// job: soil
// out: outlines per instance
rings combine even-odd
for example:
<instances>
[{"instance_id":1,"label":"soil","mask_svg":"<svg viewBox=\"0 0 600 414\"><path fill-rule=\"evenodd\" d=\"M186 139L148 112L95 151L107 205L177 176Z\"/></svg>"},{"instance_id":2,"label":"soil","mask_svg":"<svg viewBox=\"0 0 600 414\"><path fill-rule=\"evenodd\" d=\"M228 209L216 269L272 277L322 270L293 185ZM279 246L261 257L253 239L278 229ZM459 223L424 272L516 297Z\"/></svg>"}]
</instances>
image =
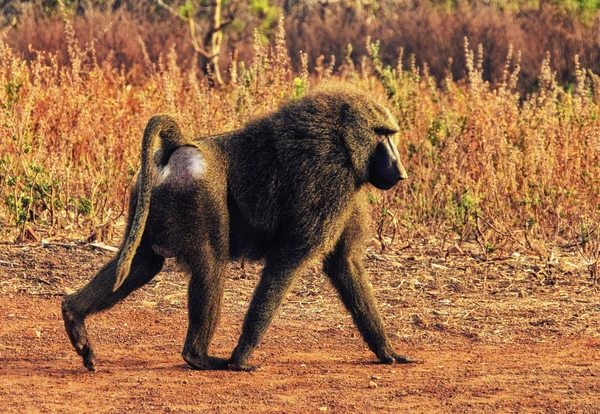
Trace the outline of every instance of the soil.
<instances>
[{"instance_id":1,"label":"soil","mask_svg":"<svg viewBox=\"0 0 600 414\"><path fill-rule=\"evenodd\" d=\"M201 372L188 369L180 355L186 330L186 276L172 261L153 281L107 312L89 318L88 327L97 355L98 372L87 372L68 341L60 315L61 296L81 287L114 253L82 243L73 245L0 245L0 411L7 412L255 412L600 412L600 293L590 278L584 259L569 251L546 258L515 254L491 259L476 255L477 247L446 248L424 243L380 252L375 244L368 249L366 263L385 323L398 351L418 358L421 363L408 365L378 365L317 265L310 268L297 282L251 361L262 369L254 372ZM260 266L232 264L226 285L225 304L211 353L228 357L236 342L248 301L259 276Z\"/></svg>"}]
</instances>

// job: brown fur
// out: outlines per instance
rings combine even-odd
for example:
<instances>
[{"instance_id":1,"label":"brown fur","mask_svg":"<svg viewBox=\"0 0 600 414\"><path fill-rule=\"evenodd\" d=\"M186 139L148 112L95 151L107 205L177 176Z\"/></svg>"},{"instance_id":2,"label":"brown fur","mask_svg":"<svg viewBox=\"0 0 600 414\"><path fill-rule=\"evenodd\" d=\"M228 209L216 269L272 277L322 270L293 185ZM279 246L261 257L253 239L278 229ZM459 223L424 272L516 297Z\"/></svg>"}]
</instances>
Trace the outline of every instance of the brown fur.
<instances>
[{"instance_id":1,"label":"brown fur","mask_svg":"<svg viewBox=\"0 0 600 414\"><path fill-rule=\"evenodd\" d=\"M195 369L252 369L247 360L258 344L295 278L308 263L317 259L324 260L324 268L371 350L385 363L414 361L395 352L387 336L361 261L369 214L366 210L366 184L370 182L380 188L388 188L407 176L397 156L396 144L398 127L388 110L365 96L339 88L314 94L289 104L269 116L250 122L242 129L214 137L195 140L192 146L183 138L170 118L152 118L145 132L142 150L142 171L132 195L127 236L119 255L99 271L89 284L63 300L63 312L67 332L75 348L89 369L95 369L95 357L85 330L85 316L110 307L150 280L160 271L165 257L176 257L192 269L188 294L189 326L182 357ZM208 356L208 348L219 318L226 262L233 259L265 260L265 267L249 307L238 343L229 360ZM154 163L150 161L151 143L158 134L164 144Z\"/></svg>"}]
</instances>

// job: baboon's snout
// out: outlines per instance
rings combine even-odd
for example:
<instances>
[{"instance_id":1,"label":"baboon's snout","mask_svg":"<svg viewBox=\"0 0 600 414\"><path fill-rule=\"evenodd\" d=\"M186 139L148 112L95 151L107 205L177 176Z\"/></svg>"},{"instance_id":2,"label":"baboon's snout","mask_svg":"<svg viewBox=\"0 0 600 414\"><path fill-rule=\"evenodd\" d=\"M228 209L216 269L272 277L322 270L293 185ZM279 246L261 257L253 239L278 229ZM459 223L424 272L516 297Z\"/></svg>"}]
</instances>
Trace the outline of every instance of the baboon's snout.
<instances>
[{"instance_id":1,"label":"baboon's snout","mask_svg":"<svg viewBox=\"0 0 600 414\"><path fill-rule=\"evenodd\" d=\"M392 155L393 162L395 165L394 167L397 172L397 176L398 178L396 182L409 178L408 177L407 173L400 159L400 155L396 145L389 139L389 144Z\"/></svg>"},{"instance_id":2,"label":"baboon's snout","mask_svg":"<svg viewBox=\"0 0 600 414\"><path fill-rule=\"evenodd\" d=\"M390 164L388 174L387 173L388 179L388 183L389 187L383 189L388 189L393 187L400 181L407 179L408 177L407 173L399 158L394 158Z\"/></svg>"},{"instance_id":3,"label":"baboon's snout","mask_svg":"<svg viewBox=\"0 0 600 414\"><path fill-rule=\"evenodd\" d=\"M395 186L398 182L407 178L407 173L400 160L400 155L394 143L388 138L378 143L374 153L370 160L369 171L369 182L378 189L387 190Z\"/></svg>"},{"instance_id":4,"label":"baboon's snout","mask_svg":"<svg viewBox=\"0 0 600 414\"><path fill-rule=\"evenodd\" d=\"M396 165L398 177L398 181L404 180L408 178L407 172L399 159L398 157Z\"/></svg>"}]
</instances>

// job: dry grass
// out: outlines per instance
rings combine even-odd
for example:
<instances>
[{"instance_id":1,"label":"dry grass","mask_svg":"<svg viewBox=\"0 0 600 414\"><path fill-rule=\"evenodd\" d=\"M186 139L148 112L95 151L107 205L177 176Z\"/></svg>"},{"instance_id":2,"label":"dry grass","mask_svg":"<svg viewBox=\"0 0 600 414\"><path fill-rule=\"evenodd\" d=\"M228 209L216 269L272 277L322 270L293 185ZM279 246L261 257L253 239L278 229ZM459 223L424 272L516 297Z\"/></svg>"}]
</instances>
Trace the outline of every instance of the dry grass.
<instances>
[{"instance_id":1,"label":"dry grass","mask_svg":"<svg viewBox=\"0 0 600 414\"><path fill-rule=\"evenodd\" d=\"M600 143L597 102L594 95L594 87L597 77L581 68L576 55L577 79L574 87L567 92L556 83L549 58L540 63L539 87L536 92L522 97L516 90L519 68L519 58L514 58L511 50L506 61L506 68L498 87L493 88L483 80L481 46L477 53L471 50L465 38L468 74L467 81L458 83L447 77L440 88L426 70L384 68L378 61L376 44L371 49L376 75L383 85L393 106L398 110L407 148L407 162L412 179L408 186L400 186L393 196L385 195L387 209L397 213L396 217L406 228L426 234L433 228L448 232L448 237L458 236L461 241L473 239L479 242L483 256L505 248L531 250L549 258L551 245L587 245L590 241L586 234L596 229L600 211ZM592 250L597 253L597 242Z\"/></svg>"},{"instance_id":2,"label":"dry grass","mask_svg":"<svg viewBox=\"0 0 600 414\"><path fill-rule=\"evenodd\" d=\"M10 230L13 225L21 232L31 223L42 226L51 234L56 229L85 227L90 229L122 214L128 187L137 167L140 138L147 119L156 112L169 112L177 115L186 134L193 136L209 135L238 127L247 119L272 110L304 85L302 81L293 86L280 34L276 49L271 51L257 40L254 63L247 68L242 65L233 75L229 88L220 92L209 87L209 80L199 81L196 68L184 71L176 64L176 53L172 50L152 69L153 75L141 86L128 83L128 73L115 69L109 62L99 65L95 62L93 44L81 49L75 40L73 30L67 20L66 27L70 65L60 66L53 55L38 52L35 60L29 63L17 57L5 43L0 43L0 99L3 109L0 113L0 134L3 138L0 150L0 192L3 202L0 211L5 236L15 234Z\"/></svg>"},{"instance_id":3,"label":"dry grass","mask_svg":"<svg viewBox=\"0 0 600 414\"><path fill-rule=\"evenodd\" d=\"M392 193L373 193L372 200L380 240L386 245L385 236L395 236L396 243L437 237L443 247L474 240L483 259L519 251L550 259L557 247L575 248L588 264L591 279L597 279L598 225L600 214L600 135L598 115L598 76L580 67L577 56L572 56L578 77L568 90L557 84L549 57L540 63L536 92L523 97L518 90L520 55L510 49L502 76L492 86L484 80L482 50L475 51L464 41L467 81L454 81L449 73L445 79L434 79L426 67L418 68L414 62L408 67L387 68L380 62L378 45L369 44L370 55L359 68L346 59L332 75L333 65L320 63L312 84L331 80L347 82L384 101L395 111L402 127L402 150L411 179ZM109 59L96 63L94 43L78 46L72 26L65 20L65 38L68 45L68 65L59 65L55 55L33 50L34 60L21 60L6 43L0 43L0 137L0 182L2 239L13 240L30 227L48 239L67 229L72 234L90 234L92 230L121 217L126 203L127 189L137 167L139 142L146 120L156 112L176 113L186 134L193 136L208 135L238 127L248 119L275 109L279 104L311 89L305 55L303 72L295 78L291 71L282 28L273 47L263 44L257 34L252 64L231 69L229 85L222 90L211 89L209 79L198 77L198 67L179 65L175 51L171 49L156 65L145 59L150 74L143 82L132 82L128 71L116 69Z\"/></svg>"}]
</instances>

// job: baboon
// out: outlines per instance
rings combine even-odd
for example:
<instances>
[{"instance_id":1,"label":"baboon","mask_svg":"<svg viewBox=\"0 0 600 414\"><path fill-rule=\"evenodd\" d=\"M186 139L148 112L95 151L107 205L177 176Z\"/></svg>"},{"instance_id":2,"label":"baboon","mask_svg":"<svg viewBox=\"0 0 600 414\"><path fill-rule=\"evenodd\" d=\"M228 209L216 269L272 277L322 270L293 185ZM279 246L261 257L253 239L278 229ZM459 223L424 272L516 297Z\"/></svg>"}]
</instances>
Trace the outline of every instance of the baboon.
<instances>
[{"instance_id":1,"label":"baboon","mask_svg":"<svg viewBox=\"0 0 600 414\"><path fill-rule=\"evenodd\" d=\"M368 183L385 191L407 177L397 149L399 127L388 110L364 95L338 87L317 92L287 104L271 115L252 121L239 130L204 139L186 140L173 119L165 114L152 117L144 131L141 170L132 192L126 236L119 253L81 290L62 299L62 311L67 333L84 366L93 371L96 366L95 357L85 326L85 317L109 308L152 279L161 270L165 257L175 257L191 271L188 292L189 324L182 357L194 369L253 370L248 358L259 343L295 278L308 263L323 259L323 268L369 347L383 363L409 363L415 360L395 352L386 333L361 261L369 216L367 199ZM219 319L227 261L236 259L264 260L265 265L247 312L238 343L228 359L208 355L208 348ZM157 136L162 143L152 159L152 149Z\"/></svg>"}]
</instances>

